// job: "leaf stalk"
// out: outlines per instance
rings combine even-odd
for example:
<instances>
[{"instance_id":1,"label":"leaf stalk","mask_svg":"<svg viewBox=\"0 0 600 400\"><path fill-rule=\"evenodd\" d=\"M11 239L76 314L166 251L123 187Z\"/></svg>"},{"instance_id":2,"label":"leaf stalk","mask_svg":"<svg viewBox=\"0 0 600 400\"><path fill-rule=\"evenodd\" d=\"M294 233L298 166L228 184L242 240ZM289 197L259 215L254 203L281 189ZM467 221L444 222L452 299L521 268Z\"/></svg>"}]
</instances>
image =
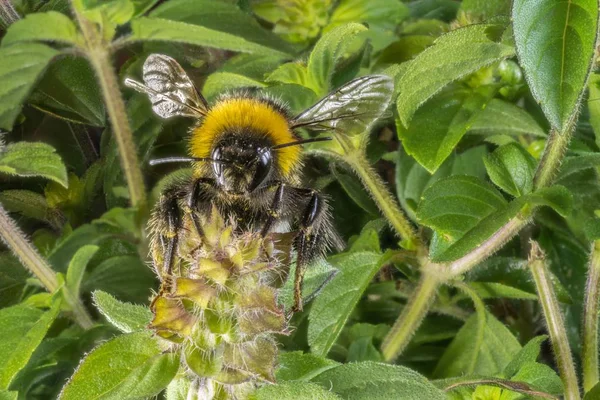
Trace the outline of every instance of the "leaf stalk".
<instances>
[{"instance_id":1,"label":"leaf stalk","mask_svg":"<svg viewBox=\"0 0 600 400\"><path fill-rule=\"evenodd\" d=\"M564 395L566 400L577 400L581 399L574 364L563 318L547 267L545 257L537 242L531 241L532 246L529 259L529 268L534 279L539 299L552 345L557 365L565 391Z\"/></svg>"},{"instance_id":2,"label":"leaf stalk","mask_svg":"<svg viewBox=\"0 0 600 400\"><path fill-rule=\"evenodd\" d=\"M583 320L582 347L583 386L585 393L589 391L599 382L598 347L598 320L600 293L600 240L596 240L592 246L589 265L585 294Z\"/></svg>"},{"instance_id":3,"label":"leaf stalk","mask_svg":"<svg viewBox=\"0 0 600 400\"><path fill-rule=\"evenodd\" d=\"M73 6L73 10L85 40L85 51L92 67L96 74L99 82L114 136L116 141L129 192L131 204L144 214L147 206L146 189L134 141L125 106L119 87L117 76L112 65L109 44L105 43L101 33L96 25L78 12L77 7Z\"/></svg>"},{"instance_id":4,"label":"leaf stalk","mask_svg":"<svg viewBox=\"0 0 600 400\"><path fill-rule=\"evenodd\" d=\"M88 329L93 326L93 322L84 306L78 298L64 285L61 287L57 276L48 263L39 253L27 238L23 232L8 214L2 205L0 205L0 236L4 242L21 262L23 266L29 270L41 283L47 291L53 294L61 289L63 296L73 315L74 320L84 329Z\"/></svg>"}]
</instances>

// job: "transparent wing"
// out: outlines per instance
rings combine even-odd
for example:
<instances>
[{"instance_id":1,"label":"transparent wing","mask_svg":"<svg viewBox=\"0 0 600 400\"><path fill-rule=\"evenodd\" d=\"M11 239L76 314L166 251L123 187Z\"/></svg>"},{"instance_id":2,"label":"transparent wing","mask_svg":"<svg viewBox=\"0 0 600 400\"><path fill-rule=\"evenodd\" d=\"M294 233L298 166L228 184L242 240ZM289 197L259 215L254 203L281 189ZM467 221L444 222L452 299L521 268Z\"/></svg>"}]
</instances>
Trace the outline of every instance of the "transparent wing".
<instances>
[{"instance_id":1,"label":"transparent wing","mask_svg":"<svg viewBox=\"0 0 600 400\"><path fill-rule=\"evenodd\" d=\"M314 105L293 119L292 124L293 128L305 127L312 130L334 130L349 135L359 134L369 129L373 122L381 116L390 104L394 86L392 78L384 75L370 75L357 78L329 94Z\"/></svg>"},{"instance_id":2,"label":"transparent wing","mask_svg":"<svg viewBox=\"0 0 600 400\"><path fill-rule=\"evenodd\" d=\"M171 57L160 54L152 54L145 60L143 68L143 78L144 84L129 78L125 79L125 85L134 89L139 92L147 94L152 104L153 111L162 118L169 118L175 116L199 117L206 114L208 107L207 102L198 91L182 67Z\"/></svg>"}]
</instances>

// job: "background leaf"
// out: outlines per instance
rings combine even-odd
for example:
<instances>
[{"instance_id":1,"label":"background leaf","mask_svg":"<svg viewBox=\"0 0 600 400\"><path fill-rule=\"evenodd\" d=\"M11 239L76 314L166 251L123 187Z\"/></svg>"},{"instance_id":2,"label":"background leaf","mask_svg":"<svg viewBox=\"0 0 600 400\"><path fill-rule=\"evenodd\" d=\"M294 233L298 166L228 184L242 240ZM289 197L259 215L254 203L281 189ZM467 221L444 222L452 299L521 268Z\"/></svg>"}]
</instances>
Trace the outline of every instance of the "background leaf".
<instances>
[{"instance_id":1,"label":"background leaf","mask_svg":"<svg viewBox=\"0 0 600 400\"><path fill-rule=\"evenodd\" d=\"M116 399L149 397L155 395L171 381L179 368L179 358L174 354L163 354L156 338L151 337L151 331L146 331L119 336L99 346L84 359L60 394L60 399L64 400L90 398Z\"/></svg>"},{"instance_id":2,"label":"background leaf","mask_svg":"<svg viewBox=\"0 0 600 400\"><path fill-rule=\"evenodd\" d=\"M92 293L95 306L107 319L113 325L124 333L128 333L142 330L146 328L152 319L152 313L148 307L119 301L111 295L98 289Z\"/></svg>"},{"instance_id":3,"label":"background leaf","mask_svg":"<svg viewBox=\"0 0 600 400\"><path fill-rule=\"evenodd\" d=\"M548 120L555 129L563 130L577 111L581 95L587 81L597 35L598 5L596 0L571 0L564 2L558 2L551 0L543 0L532 2L525 0L514 0L512 14L514 36L520 63L523 68L532 93L541 106Z\"/></svg>"},{"instance_id":4,"label":"background leaf","mask_svg":"<svg viewBox=\"0 0 600 400\"><path fill-rule=\"evenodd\" d=\"M23 19L18 21L10 26L2 40L2 46L6 46L17 42L42 41L63 42L68 44L79 45L83 44L83 38L79 33L73 21L67 16L58 12L50 11L46 13L37 13L28 15Z\"/></svg>"},{"instance_id":5,"label":"background leaf","mask_svg":"<svg viewBox=\"0 0 600 400\"><path fill-rule=\"evenodd\" d=\"M67 187L68 178L66 168L60 157L51 146L40 142L18 142L7 146L0 154L0 172L25 177L29 177L38 176L47 178L60 184L64 187Z\"/></svg>"},{"instance_id":6,"label":"background leaf","mask_svg":"<svg viewBox=\"0 0 600 400\"><path fill-rule=\"evenodd\" d=\"M399 81L399 96L397 102L397 108L400 120L404 126L408 126L416 110L426 101L450 83L496 61L512 56L515 52L511 47L493 41L490 36L493 25L472 25L449 33L438 38L433 45L418 55L415 59L411 61L406 72Z\"/></svg>"},{"instance_id":7,"label":"background leaf","mask_svg":"<svg viewBox=\"0 0 600 400\"><path fill-rule=\"evenodd\" d=\"M527 151L517 144L511 143L500 147L484 159L486 168L492 182L508 193L516 197L526 194L532 191L533 187L533 181L535 170L536 161Z\"/></svg>"},{"instance_id":8,"label":"background leaf","mask_svg":"<svg viewBox=\"0 0 600 400\"><path fill-rule=\"evenodd\" d=\"M27 306L19 305L0 310L0 335L2 339L0 342L0 357L3 361L0 365L0 389L7 389L17 374L27 363L29 359L46 334L48 330L60 311L60 302L55 302L50 310L44 312Z\"/></svg>"},{"instance_id":9,"label":"background leaf","mask_svg":"<svg viewBox=\"0 0 600 400\"><path fill-rule=\"evenodd\" d=\"M4 60L0 64L0 79L4 83L0 89L0 129L11 130L13 125L19 114L22 106L37 80L52 59L57 56L59 52L45 45L33 43L24 43L0 48L0 59Z\"/></svg>"},{"instance_id":10,"label":"background leaf","mask_svg":"<svg viewBox=\"0 0 600 400\"><path fill-rule=\"evenodd\" d=\"M286 382L273 385L264 386L255 392L254 397L255 395L256 400L272 400L276 399L285 400L338 400L342 398L335 394L316 384L307 382L293 381L295 382Z\"/></svg>"}]
</instances>

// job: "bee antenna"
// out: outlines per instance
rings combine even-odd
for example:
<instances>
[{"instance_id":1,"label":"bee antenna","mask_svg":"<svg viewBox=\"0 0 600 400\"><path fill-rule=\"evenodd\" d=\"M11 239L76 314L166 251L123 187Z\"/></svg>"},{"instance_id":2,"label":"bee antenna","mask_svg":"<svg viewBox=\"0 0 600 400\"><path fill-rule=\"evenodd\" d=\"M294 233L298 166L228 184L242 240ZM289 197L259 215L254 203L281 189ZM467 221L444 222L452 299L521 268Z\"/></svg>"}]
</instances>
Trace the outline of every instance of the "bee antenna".
<instances>
[{"instance_id":1,"label":"bee antenna","mask_svg":"<svg viewBox=\"0 0 600 400\"><path fill-rule=\"evenodd\" d=\"M149 165L154 166L159 164L179 162L190 162L205 161L221 163L225 164L230 162L226 160L218 160L210 158L186 157L167 157L165 158L155 159L149 161Z\"/></svg>"},{"instance_id":2,"label":"bee antenna","mask_svg":"<svg viewBox=\"0 0 600 400\"><path fill-rule=\"evenodd\" d=\"M317 142L328 141L332 140L332 137L322 137L320 138L316 138L304 139L296 141L285 143L272 147L273 150L276 150L281 149L287 147L300 145Z\"/></svg>"}]
</instances>

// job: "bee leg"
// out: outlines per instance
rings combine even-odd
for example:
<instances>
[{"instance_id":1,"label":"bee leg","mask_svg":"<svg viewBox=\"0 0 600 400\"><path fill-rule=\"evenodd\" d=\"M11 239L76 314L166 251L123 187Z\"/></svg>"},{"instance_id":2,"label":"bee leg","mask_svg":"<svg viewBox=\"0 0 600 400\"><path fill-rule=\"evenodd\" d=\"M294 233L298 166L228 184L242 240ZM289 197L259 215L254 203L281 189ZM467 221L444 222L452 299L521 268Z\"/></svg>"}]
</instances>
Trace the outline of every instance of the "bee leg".
<instances>
[{"instance_id":1,"label":"bee leg","mask_svg":"<svg viewBox=\"0 0 600 400\"><path fill-rule=\"evenodd\" d=\"M294 305L292 311L295 312L302 311L303 307L302 294L302 285L305 272L309 262L314 258L316 245L321 241L320 225L322 221L323 211L325 204L324 200L320 194L313 190L305 192L311 196L306 206L300 222L300 231L295 241L295 245L297 253L297 257L294 286Z\"/></svg>"},{"instance_id":2,"label":"bee leg","mask_svg":"<svg viewBox=\"0 0 600 400\"><path fill-rule=\"evenodd\" d=\"M194 182L191 190L187 200L187 206L189 207L190 211L191 218L198 234L202 238L204 238L204 232L199 218L195 211L198 211L200 204L205 202L205 198L207 186L214 187L215 181L209 178L199 178Z\"/></svg>"},{"instance_id":3,"label":"bee leg","mask_svg":"<svg viewBox=\"0 0 600 400\"><path fill-rule=\"evenodd\" d=\"M269 214L265 223L261 231L261 236L264 237L268 234L272 226L275 221L280 215L282 204L285 184L280 182L276 182L277 188L270 207L269 210Z\"/></svg>"},{"instance_id":4,"label":"bee leg","mask_svg":"<svg viewBox=\"0 0 600 400\"><path fill-rule=\"evenodd\" d=\"M166 199L163 205L166 225L166 233L164 233L161 240L165 247L164 250L165 251L162 271L163 276L168 276L172 273L173 261L177 250L178 242L178 233L181 226L181 209L180 209L177 197L173 196Z\"/></svg>"}]
</instances>

